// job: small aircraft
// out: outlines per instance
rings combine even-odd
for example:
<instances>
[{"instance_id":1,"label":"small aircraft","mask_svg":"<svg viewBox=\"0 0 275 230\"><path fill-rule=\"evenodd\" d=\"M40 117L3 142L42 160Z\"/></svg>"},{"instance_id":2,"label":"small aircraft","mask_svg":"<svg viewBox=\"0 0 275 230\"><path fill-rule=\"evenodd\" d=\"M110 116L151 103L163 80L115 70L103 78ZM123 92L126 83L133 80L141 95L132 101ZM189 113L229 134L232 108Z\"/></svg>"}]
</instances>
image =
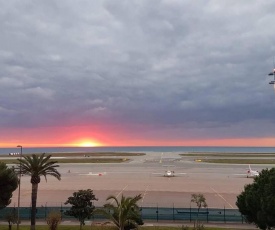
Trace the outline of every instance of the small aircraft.
<instances>
[{"instance_id":1,"label":"small aircraft","mask_svg":"<svg viewBox=\"0 0 275 230\"><path fill-rule=\"evenodd\" d=\"M179 175L183 175L187 173L177 173L173 170L167 170L163 173L152 173L156 175L156 174L159 175L163 175L165 177L174 177ZM172 167L170 166L166 166L168 165L164 166L165 167Z\"/></svg>"},{"instance_id":2,"label":"small aircraft","mask_svg":"<svg viewBox=\"0 0 275 230\"><path fill-rule=\"evenodd\" d=\"M106 172L98 173L94 173L90 172L86 174L78 174L80 175L93 176L101 176L106 175Z\"/></svg>"},{"instance_id":3,"label":"small aircraft","mask_svg":"<svg viewBox=\"0 0 275 230\"><path fill-rule=\"evenodd\" d=\"M259 172L255 170L252 170L250 164L249 167L246 172L244 175L244 173L238 174L234 174L235 176L239 176L243 177L246 176L248 178L256 178L254 177L259 176Z\"/></svg>"},{"instance_id":4,"label":"small aircraft","mask_svg":"<svg viewBox=\"0 0 275 230\"><path fill-rule=\"evenodd\" d=\"M259 176L259 172L251 169L250 165L249 164L249 168L247 172L247 178L251 177L252 178L257 177L255 176Z\"/></svg>"},{"instance_id":5,"label":"small aircraft","mask_svg":"<svg viewBox=\"0 0 275 230\"><path fill-rule=\"evenodd\" d=\"M174 177L180 175L187 174L185 173L175 173L175 171L167 170L163 173L152 173L154 174L163 175L165 177Z\"/></svg>"}]
</instances>

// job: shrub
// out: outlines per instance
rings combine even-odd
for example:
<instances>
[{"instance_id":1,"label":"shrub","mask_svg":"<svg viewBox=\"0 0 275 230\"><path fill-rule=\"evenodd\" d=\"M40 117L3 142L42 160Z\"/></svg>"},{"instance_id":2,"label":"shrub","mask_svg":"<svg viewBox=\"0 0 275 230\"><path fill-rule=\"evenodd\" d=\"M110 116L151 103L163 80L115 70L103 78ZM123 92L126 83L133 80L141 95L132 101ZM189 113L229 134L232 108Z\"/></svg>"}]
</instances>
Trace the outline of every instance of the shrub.
<instances>
[{"instance_id":1,"label":"shrub","mask_svg":"<svg viewBox=\"0 0 275 230\"><path fill-rule=\"evenodd\" d=\"M57 211L53 211L49 213L46 220L50 230L55 230L57 229L59 224L60 224L62 217L61 218L61 213Z\"/></svg>"}]
</instances>

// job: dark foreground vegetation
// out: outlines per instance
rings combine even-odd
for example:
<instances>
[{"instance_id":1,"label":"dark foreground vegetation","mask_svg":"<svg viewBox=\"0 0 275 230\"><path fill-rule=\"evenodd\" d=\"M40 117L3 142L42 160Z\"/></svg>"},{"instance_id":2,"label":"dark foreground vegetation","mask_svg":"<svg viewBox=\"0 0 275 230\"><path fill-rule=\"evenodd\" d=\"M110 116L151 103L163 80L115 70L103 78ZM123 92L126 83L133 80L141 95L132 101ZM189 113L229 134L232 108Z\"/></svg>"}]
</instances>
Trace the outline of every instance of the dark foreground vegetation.
<instances>
[{"instance_id":1,"label":"dark foreground vegetation","mask_svg":"<svg viewBox=\"0 0 275 230\"><path fill-rule=\"evenodd\" d=\"M137 229L144 230L191 230L194 228L190 227L188 228L184 225L180 225L176 227L170 226L142 226ZM83 226L82 230L116 230L118 229L114 226L91 225L86 225L84 226ZM58 230L79 230L79 226L69 225L60 225L59 227L58 225ZM236 230L236 228L231 228L211 227L206 227L203 229L208 230L225 230L223 229L230 230ZM36 230L47 230L50 228L46 225L37 225L36 228ZM20 225L20 230L28 230L30 229L29 225ZM7 230L7 226L3 225L0 225L0 230ZM240 230L245 230L248 228L243 228L245 229L237 229ZM16 226L14 226L13 229L16 229Z\"/></svg>"}]
</instances>

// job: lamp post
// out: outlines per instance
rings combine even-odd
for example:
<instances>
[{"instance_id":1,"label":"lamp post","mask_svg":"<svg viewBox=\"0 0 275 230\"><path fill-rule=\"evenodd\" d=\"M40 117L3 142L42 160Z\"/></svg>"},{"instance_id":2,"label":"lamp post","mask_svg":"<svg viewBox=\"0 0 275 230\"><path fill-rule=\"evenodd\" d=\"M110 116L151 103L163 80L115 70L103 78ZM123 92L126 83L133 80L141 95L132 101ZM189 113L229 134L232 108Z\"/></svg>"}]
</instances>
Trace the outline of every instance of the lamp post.
<instances>
[{"instance_id":1,"label":"lamp post","mask_svg":"<svg viewBox=\"0 0 275 230\"><path fill-rule=\"evenodd\" d=\"M20 193L21 177L21 161L20 162L19 171L19 177L18 192L18 202L17 217L17 230L19 230L20 213ZM22 157L22 146L20 145L18 145L17 148L20 148L20 160L23 158Z\"/></svg>"}]
</instances>

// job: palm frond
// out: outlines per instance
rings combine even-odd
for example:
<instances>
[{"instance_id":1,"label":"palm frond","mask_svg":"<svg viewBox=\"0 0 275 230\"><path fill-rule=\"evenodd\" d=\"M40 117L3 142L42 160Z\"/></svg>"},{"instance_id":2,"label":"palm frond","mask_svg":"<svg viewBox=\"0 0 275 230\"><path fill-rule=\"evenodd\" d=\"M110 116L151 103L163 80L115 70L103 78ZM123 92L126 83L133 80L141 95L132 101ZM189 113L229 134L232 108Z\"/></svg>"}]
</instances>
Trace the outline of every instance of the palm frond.
<instances>
[{"instance_id":1,"label":"palm frond","mask_svg":"<svg viewBox=\"0 0 275 230\"><path fill-rule=\"evenodd\" d=\"M57 161L50 161L51 155L45 156L45 153L44 153L39 156L38 156L34 154L31 156L23 156L23 158L22 159L18 159L19 163L17 165L17 172L21 171L22 174L33 176L44 176L44 177L47 182L47 175L53 176L59 180L61 179L61 175L57 170L56 168L60 165L56 165Z\"/></svg>"},{"instance_id":2,"label":"palm frond","mask_svg":"<svg viewBox=\"0 0 275 230\"><path fill-rule=\"evenodd\" d=\"M93 214L97 214L102 215L109 219L117 226L119 226L119 222L116 220L112 214L112 212L111 212L107 209L96 209L93 213Z\"/></svg>"},{"instance_id":3,"label":"palm frond","mask_svg":"<svg viewBox=\"0 0 275 230\"><path fill-rule=\"evenodd\" d=\"M126 197L123 195L121 196L120 201L114 196L110 196L106 199L115 201L113 205L113 203L108 203L104 205L104 211L101 212L106 214L103 214L110 219L119 229L123 229L124 227L130 223L137 227L138 223L137 222L140 218L140 211L137 203L142 197L140 193L139 195L138 195L134 197Z\"/></svg>"},{"instance_id":4,"label":"palm frond","mask_svg":"<svg viewBox=\"0 0 275 230\"><path fill-rule=\"evenodd\" d=\"M118 200L115 196L112 195L106 198L108 199L105 200L112 200L110 199L114 200L117 206L119 205L119 201Z\"/></svg>"}]
</instances>

